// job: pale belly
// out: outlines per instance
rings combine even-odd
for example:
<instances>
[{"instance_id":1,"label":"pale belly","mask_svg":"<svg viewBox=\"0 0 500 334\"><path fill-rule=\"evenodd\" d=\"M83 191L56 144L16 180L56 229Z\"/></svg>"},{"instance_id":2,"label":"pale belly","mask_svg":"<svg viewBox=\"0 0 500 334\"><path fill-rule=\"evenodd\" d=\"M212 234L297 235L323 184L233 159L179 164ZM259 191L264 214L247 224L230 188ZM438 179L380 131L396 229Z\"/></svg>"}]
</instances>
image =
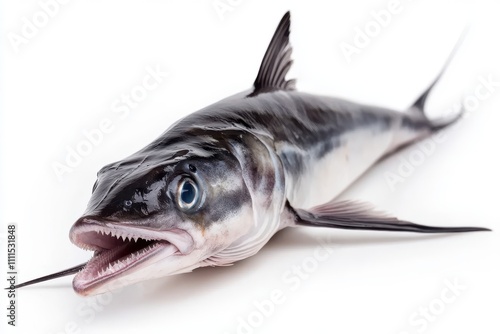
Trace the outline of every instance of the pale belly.
<instances>
[{"instance_id":1,"label":"pale belly","mask_svg":"<svg viewBox=\"0 0 500 334\"><path fill-rule=\"evenodd\" d=\"M391 149L394 143L394 132L389 129L383 130L367 128L361 128L345 134L340 137L340 145L318 159L313 152L301 152L305 161L304 169L299 176L295 176L291 173L286 172L286 191L288 200L293 207L305 209L328 202L337 196Z\"/></svg>"}]
</instances>

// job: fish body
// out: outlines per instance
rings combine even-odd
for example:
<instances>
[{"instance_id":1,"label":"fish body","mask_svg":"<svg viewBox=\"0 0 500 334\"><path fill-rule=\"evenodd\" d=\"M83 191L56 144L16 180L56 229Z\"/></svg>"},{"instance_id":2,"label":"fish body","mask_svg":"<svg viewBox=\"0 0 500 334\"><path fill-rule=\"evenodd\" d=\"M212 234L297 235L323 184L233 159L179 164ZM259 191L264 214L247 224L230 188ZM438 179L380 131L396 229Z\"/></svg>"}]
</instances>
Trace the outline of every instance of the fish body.
<instances>
[{"instance_id":1,"label":"fish body","mask_svg":"<svg viewBox=\"0 0 500 334\"><path fill-rule=\"evenodd\" d=\"M94 255L88 263L29 282L24 285L69 274L76 273L73 283L76 292L83 295L97 294L148 279L188 272L199 267L230 265L257 253L278 230L295 226L317 226L352 229L423 232L427 233L480 231L487 229L476 227L432 227L407 222L373 210L367 203L334 200L342 191L380 159L453 123L460 116L432 122L423 113L425 101L437 78L405 113L330 97L313 95L295 90L294 81L285 78L292 62L289 38L290 16L287 12L278 26L265 55L252 89L221 100L178 121L153 142L129 157L104 167L99 171L86 212L71 228L70 240L79 247L94 251Z\"/></svg>"},{"instance_id":2,"label":"fish body","mask_svg":"<svg viewBox=\"0 0 500 334\"><path fill-rule=\"evenodd\" d=\"M285 180L284 194L293 207L307 208L322 204L334 198L376 162L389 153L407 144L433 133L432 124L422 115L415 113L403 113L387 109L363 105L332 97L320 96L294 91L279 90L249 98L245 96L223 100L185 118L181 123L184 127L180 132L184 135L190 131L202 132L204 128L213 128L220 132L239 131L253 136L269 146L270 152L279 163L272 168L282 170ZM205 131L206 136L210 136L209 132Z\"/></svg>"}]
</instances>

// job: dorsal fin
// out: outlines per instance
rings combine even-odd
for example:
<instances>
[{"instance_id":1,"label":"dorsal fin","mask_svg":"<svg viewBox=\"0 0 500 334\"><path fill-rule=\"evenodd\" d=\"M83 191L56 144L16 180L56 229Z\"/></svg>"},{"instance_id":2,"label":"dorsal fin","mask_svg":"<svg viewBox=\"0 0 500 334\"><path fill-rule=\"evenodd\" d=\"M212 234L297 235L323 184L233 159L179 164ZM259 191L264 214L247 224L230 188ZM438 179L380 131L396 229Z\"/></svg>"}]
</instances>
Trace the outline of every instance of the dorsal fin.
<instances>
[{"instance_id":1,"label":"dorsal fin","mask_svg":"<svg viewBox=\"0 0 500 334\"><path fill-rule=\"evenodd\" d=\"M292 64L291 56L292 50L289 39L290 29L290 13L288 10L281 20L276 30L264 56L257 76L254 83L254 91L248 96L254 96L265 92L269 92L277 90L291 90L295 89L295 80L286 80L285 77Z\"/></svg>"}]
</instances>

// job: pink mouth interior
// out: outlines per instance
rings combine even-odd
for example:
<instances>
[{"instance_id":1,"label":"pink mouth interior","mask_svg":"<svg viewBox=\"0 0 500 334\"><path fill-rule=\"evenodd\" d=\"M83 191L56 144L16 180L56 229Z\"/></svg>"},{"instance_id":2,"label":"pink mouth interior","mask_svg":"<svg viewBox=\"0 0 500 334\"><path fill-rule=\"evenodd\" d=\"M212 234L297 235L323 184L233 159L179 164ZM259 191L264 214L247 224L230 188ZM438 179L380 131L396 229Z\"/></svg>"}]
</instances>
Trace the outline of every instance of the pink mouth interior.
<instances>
[{"instance_id":1,"label":"pink mouth interior","mask_svg":"<svg viewBox=\"0 0 500 334\"><path fill-rule=\"evenodd\" d=\"M77 244L83 248L96 250L94 255L84 268L75 277L73 283L74 287L77 292L85 294L85 291L94 286L117 276L149 258L160 251L170 247L172 255L177 251L176 247L164 240L147 240L136 236L118 237L111 231L98 230L100 231L87 231L79 233L76 237Z\"/></svg>"}]
</instances>

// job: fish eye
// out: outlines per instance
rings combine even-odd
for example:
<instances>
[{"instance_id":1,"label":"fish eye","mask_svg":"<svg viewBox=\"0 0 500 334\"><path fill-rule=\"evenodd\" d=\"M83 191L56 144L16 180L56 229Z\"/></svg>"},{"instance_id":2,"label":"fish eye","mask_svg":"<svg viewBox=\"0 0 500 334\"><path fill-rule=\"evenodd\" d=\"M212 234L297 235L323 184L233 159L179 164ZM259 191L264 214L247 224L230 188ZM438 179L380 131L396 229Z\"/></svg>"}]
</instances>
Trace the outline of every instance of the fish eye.
<instances>
[{"instance_id":1,"label":"fish eye","mask_svg":"<svg viewBox=\"0 0 500 334\"><path fill-rule=\"evenodd\" d=\"M133 203L132 200L125 200L123 203L125 208L129 208L131 207Z\"/></svg>"},{"instance_id":2,"label":"fish eye","mask_svg":"<svg viewBox=\"0 0 500 334\"><path fill-rule=\"evenodd\" d=\"M199 190L197 185L192 179L188 178L183 178L179 183L177 191L177 203L180 209L184 210L188 210L194 207L198 203L199 199Z\"/></svg>"}]
</instances>

